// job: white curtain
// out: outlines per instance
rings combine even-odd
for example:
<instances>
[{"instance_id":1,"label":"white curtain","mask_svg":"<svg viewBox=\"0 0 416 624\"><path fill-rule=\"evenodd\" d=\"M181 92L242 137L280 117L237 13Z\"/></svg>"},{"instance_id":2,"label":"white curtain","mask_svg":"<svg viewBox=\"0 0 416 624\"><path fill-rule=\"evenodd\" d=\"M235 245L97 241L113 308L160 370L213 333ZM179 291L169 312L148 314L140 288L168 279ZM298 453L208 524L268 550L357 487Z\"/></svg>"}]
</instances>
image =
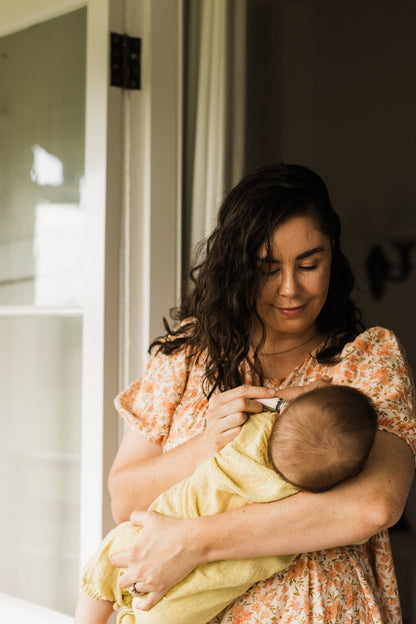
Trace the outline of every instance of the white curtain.
<instances>
[{"instance_id":1,"label":"white curtain","mask_svg":"<svg viewBox=\"0 0 416 624\"><path fill-rule=\"evenodd\" d=\"M246 0L188 0L186 7L187 14L185 56L185 116L184 121L185 137L184 160L184 264L185 270L193 260L195 245L209 234L213 227L217 210L224 196L242 175L244 164L245 82Z\"/></svg>"}]
</instances>

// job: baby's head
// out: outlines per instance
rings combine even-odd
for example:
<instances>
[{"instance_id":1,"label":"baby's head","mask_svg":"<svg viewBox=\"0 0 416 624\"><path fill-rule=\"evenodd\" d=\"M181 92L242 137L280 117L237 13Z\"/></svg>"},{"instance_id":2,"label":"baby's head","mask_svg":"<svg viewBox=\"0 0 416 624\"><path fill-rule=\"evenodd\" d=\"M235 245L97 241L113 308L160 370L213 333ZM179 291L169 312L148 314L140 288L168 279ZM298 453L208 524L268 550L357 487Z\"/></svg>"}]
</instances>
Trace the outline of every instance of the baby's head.
<instances>
[{"instance_id":1,"label":"baby's head","mask_svg":"<svg viewBox=\"0 0 416 624\"><path fill-rule=\"evenodd\" d=\"M344 386L333 385L322 388L318 388L300 396L288 405L277 420L269 440L269 461L284 479L303 489L315 492L324 491L359 473L363 467L374 441L377 423L377 415L373 402L364 394L355 388Z\"/></svg>"}]
</instances>

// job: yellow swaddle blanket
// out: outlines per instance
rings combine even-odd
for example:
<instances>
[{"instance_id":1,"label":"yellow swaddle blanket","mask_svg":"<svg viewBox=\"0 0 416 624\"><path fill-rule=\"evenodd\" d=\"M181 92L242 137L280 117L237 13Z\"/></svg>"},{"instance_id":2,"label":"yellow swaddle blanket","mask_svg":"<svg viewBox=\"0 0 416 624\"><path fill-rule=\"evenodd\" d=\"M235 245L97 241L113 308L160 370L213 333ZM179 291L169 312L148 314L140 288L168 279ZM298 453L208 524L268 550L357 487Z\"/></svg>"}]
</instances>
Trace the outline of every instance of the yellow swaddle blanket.
<instances>
[{"instance_id":1,"label":"yellow swaddle blanket","mask_svg":"<svg viewBox=\"0 0 416 624\"><path fill-rule=\"evenodd\" d=\"M110 559L113 554L127 549L140 538L141 529L126 522L111 531L83 571L82 589L93 598L113 601L115 610L121 607L117 624L205 624L237 597L242 594L257 581L268 578L288 565L296 555L218 561L201 565L175 586L149 611L133 610L132 598L126 590L118 587L118 582L121 571L111 565ZM228 444L217 454L201 464L191 476L175 485L156 499L149 509L175 518L191 518L204 515L212 515L255 502L267 502L284 498L295 493L299 490L282 479L269 464L267 450L269 436L277 415L274 411L250 415L238 437Z\"/></svg>"}]
</instances>

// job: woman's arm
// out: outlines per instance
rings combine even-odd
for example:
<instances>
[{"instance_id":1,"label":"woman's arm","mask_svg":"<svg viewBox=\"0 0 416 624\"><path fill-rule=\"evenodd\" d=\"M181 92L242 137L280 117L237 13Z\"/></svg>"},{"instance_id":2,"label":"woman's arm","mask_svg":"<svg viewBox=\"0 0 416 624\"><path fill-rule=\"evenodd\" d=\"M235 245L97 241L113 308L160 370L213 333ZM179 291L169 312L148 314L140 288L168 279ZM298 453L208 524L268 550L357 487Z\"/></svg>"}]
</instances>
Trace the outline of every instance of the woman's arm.
<instances>
[{"instance_id":1,"label":"woman's arm","mask_svg":"<svg viewBox=\"0 0 416 624\"><path fill-rule=\"evenodd\" d=\"M133 514L133 522L144 527L141 539L128 551L114 556L113 565L127 568L121 582L125 587L139 580L138 589L149 594L140 601L140 608L149 609L175 584L201 563L223 559L242 558L313 551L361 541L394 524L401 516L410 486L414 469L413 453L405 442L393 434L379 431L370 456L363 473L327 492L316 494L303 492L273 503L255 504L214 516L183 520L168 518L153 512L141 512Z\"/></svg>"},{"instance_id":2,"label":"woman's arm","mask_svg":"<svg viewBox=\"0 0 416 624\"><path fill-rule=\"evenodd\" d=\"M213 455L238 435L249 413L258 413L264 408L254 398L269 398L275 395L275 391L262 387L242 386L228 392L226 405L217 395L211 398L207 414L207 423L204 432L164 454L160 444L150 441L143 435L133 430L127 430L110 472L108 485L112 501L113 515L117 523L128 520L133 510L145 510L162 493L181 480L191 475L199 464Z\"/></svg>"},{"instance_id":3,"label":"woman's arm","mask_svg":"<svg viewBox=\"0 0 416 624\"><path fill-rule=\"evenodd\" d=\"M162 491L191 472L196 461L195 454L197 447L196 439L181 448L182 453L174 452L163 454L161 445L148 439L142 434L131 429L127 429L109 474L108 485L111 498L112 511L114 519L118 523L128 520L133 509L141 510L146 509L158 495ZM167 459L168 461L168 470L163 469ZM183 456L181 461L177 461L179 455Z\"/></svg>"},{"instance_id":4,"label":"woman's arm","mask_svg":"<svg viewBox=\"0 0 416 624\"><path fill-rule=\"evenodd\" d=\"M226 558L263 556L313 551L360 542L395 524L402 514L414 473L414 457L408 445L394 434L379 431L376 435L376 441L366 466L360 475L326 492L317 494L303 492L275 503L254 505L223 514L218 519L218 526L210 528L216 536L210 535L208 528L195 523L195 529L200 552L206 562ZM235 536L236 525L240 525L240 537Z\"/></svg>"}]
</instances>

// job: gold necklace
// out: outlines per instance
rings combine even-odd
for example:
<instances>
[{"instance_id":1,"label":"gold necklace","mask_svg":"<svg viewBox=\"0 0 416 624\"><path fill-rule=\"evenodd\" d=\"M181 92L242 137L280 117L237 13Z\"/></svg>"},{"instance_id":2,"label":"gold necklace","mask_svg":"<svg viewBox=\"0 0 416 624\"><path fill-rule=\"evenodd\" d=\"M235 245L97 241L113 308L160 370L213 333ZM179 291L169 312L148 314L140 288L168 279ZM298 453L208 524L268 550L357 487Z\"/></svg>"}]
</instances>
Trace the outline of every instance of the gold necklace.
<instances>
[{"instance_id":1,"label":"gold necklace","mask_svg":"<svg viewBox=\"0 0 416 624\"><path fill-rule=\"evenodd\" d=\"M277 355L284 354L297 350L316 339L319 335L319 333L301 344L286 350L270 353L259 353L260 356L272 356Z\"/></svg>"}]
</instances>

